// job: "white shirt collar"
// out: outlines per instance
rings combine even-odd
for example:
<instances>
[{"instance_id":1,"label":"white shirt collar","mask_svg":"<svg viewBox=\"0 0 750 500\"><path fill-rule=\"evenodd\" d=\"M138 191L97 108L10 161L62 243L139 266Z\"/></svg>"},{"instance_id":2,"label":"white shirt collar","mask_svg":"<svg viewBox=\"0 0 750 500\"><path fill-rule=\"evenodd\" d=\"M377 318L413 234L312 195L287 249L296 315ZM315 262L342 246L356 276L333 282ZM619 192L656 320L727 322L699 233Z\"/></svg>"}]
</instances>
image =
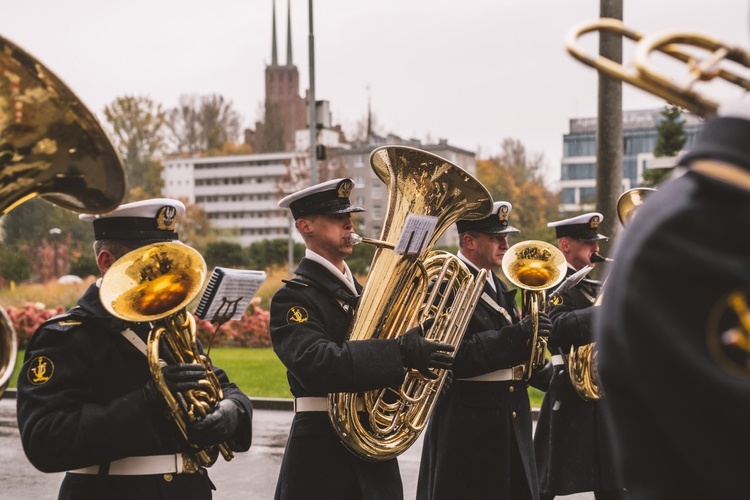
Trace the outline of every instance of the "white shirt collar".
<instances>
[{"instance_id":1,"label":"white shirt collar","mask_svg":"<svg viewBox=\"0 0 750 500\"><path fill-rule=\"evenodd\" d=\"M462 254L460 249L457 254L457 257L461 260L468 266L479 272L481 270L477 266L472 263L466 256ZM491 270L487 272L486 278L487 282L496 293L497 289L494 280L493 276L493 272Z\"/></svg>"},{"instance_id":2,"label":"white shirt collar","mask_svg":"<svg viewBox=\"0 0 750 500\"><path fill-rule=\"evenodd\" d=\"M308 259L318 263L323 266L333 274L349 288L355 296L359 295L355 289L353 276L346 262L343 262L344 270L344 274L328 260L311 250L306 248L305 257Z\"/></svg>"}]
</instances>

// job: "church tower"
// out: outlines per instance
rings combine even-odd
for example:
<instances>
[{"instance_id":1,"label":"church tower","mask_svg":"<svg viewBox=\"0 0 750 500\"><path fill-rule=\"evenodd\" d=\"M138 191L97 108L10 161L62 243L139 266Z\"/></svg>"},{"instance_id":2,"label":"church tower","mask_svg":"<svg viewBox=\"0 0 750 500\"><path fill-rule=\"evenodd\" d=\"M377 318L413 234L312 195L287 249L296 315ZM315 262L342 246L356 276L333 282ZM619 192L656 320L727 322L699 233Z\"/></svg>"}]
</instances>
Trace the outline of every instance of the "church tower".
<instances>
[{"instance_id":1,"label":"church tower","mask_svg":"<svg viewBox=\"0 0 750 500\"><path fill-rule=\"evenodd\" d=\"M286 65L279 64L277 51L276 18L275 0L274 1L272 19L272 53L271 64L265 67L265 118L262 130L257 130L260 137L256 138L260 150L265 152L278 151L294 151L294 136L296 130L305 129L307 125L307 106L304 98L299 96L299 72L292 59L291 13L289 0L288 0Z\"/></svg>"}]
</instances>

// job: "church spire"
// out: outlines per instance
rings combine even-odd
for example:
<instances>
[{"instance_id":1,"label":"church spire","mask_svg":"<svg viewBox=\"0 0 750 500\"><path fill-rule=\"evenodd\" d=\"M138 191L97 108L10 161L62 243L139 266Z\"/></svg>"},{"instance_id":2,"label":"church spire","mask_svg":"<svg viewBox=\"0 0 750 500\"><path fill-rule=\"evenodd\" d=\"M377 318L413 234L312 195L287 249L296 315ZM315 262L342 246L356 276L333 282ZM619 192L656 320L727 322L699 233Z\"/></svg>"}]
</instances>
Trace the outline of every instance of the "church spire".
<instances>
[{"instance_id":1,"label":"church spire","mask_svg":"<svg viewBox=\"0 0 750 500\"><path fill-rule=\"evenodd\" d=\"M287 35L287 60L286 65L289 66L293 65L292 60L292 48L291 25L291 17L290 0L288 0L288 27L287 25L288 30Z\"/></svg>"},{"instance_id":2,"label":"church spire","mask_svg":"<svg viewBox=\"0 0 750 500\"><path fill-rule=\"evenodd\" d=\"M271 65L274 66L278 65L277 58L277 47L276 24L276 19L275 0L273 0L272 28L272 60Z\"/></svg>"}]
</instances>

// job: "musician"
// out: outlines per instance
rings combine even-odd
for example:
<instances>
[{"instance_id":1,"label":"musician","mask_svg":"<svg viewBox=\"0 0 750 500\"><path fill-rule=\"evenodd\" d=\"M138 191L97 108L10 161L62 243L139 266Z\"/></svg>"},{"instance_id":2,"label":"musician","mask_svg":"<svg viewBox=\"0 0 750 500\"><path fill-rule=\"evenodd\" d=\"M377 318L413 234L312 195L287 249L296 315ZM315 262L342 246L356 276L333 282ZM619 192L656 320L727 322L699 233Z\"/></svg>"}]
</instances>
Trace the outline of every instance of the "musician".
<instances>
[{"instance_id":1,"label":"musician","mask_svg":"<svg viewBox=\"0 0 750 500\"><path fill-rule=\"evenodd\" d=\"M67 471L59 492L59 499L189 499L202 500L212 498L213 485L206 470L190 460L186 444L168 413L166 403L154 384L148 365L146 344L151 324L126 322L110 315L101 304L99 293L100 279L90 287L71 310L44 323L34 334L25 353L25 360L18 379L17 414L23 448L30 462L42 472ZM106 215L81 215L79 219L92 223L95 235L94 252L102 276L121 257L129 251L151 243L178 240L175 224L186 208L180 201L169 199L152 199L123 205ZM250 448L252 409L249 399L230 381L223 370L215 368L225 397L205 418L189 427L190 442L202 447L227 442L234 451L246 451ZM167 386L173 390L195 389L206 375L204 365L171 363L162 369ZM172 361L167 348L159 350L166 361Z\"/></svg>"},{"instance_id":2,"label":"musician","mask_svg":"<svg viewBox=\"0 0 750 500\"><path fill-rule=\"evenodd\" d=\"M636 500L658 498L684 498L725 499L746 497L750 454L746 453L750 436L750 380L748 346L748 297L750 293L750 262L746 230L750 224L750 115L747 107L724 106L717 117L707 121L693 148L679 162L688 171L680 177L666 182L642 204L621 237L595 326L598 338L601 380L607 398L603 400L617 440L618 460L630 498Z\"/></svg>"},{"instance_id":3,"label":"musician","mask_svg":"<svg viewBox=\"0 0 750 500\"><path fill-rule=\"evenodd\" d=\"M512 203L502 201L494 203L492 214L480 220L461 220L457 222L460 249L457 255L475 276L484 268L488 272L482 296L474 312L457 352L452 370L454 379L450 388L437 403L425 434L419 474L417 498L423 500L470 498L488 498L513 500L538 499L537 475L532 442L532 418L526 382L523 378L524 364L530 357L531 316L521 319L515 301L516 290L511 290L494 274L509 246L508 237L520 231L508 224ZM539 333L547 335L552 323L544 312L539 313Z\"/></svg>"},{"instance_id":4,"label":"musician","mask_svg":"<svg viewBox=\"0 0 750 500\"><path fill-rule=\"evenodd\" d=\"M420 326L395 339L345 340L362 288L344 261L352 252L350 237L353 231L351 214L365 210L350 203L349 196L354 184L350 179L336 179L315 185L283 198L278 205L290 209L307 248L294 276L274 295L271 306L271 337L274 349L286 368L291 391L295 398L295 414L281 466L276 493L276 499L399 499L404 495L397 459L375 462L361 459L342 444L329 419L326 395L336 392L358 392L402 385L406 368L415 368L430 378L438 377L429 368L449 368L453 358L445 352L454 350L452 345L428 342L422 335Z\"/></svg>"},{"instance_id":5,"label":"musician","mask_svg":"<svg viewBox=\"0 0 750 500\"><path fill-rule=\"evenodd\" d=\"M592 342L594 303L601 290L601 282L586 277L576 286L569 288L560 295L561 302L551 306L549 314L554 324L548 343L554 367L549 389L545 394L536 428L534 439L541 494L543 500L578 492L593 491L597 499L625 499L621 484L614 473L612 446L603 419L599 401L586 401L575 391L564 362L570 350ZM592 212L547 224L555 230L559 248L568 262L567 277L587 266L595 267L600 248L598 242L608 238L598 233L598 227L603 218L602 213Z\"/></svg>"}]
</instances>

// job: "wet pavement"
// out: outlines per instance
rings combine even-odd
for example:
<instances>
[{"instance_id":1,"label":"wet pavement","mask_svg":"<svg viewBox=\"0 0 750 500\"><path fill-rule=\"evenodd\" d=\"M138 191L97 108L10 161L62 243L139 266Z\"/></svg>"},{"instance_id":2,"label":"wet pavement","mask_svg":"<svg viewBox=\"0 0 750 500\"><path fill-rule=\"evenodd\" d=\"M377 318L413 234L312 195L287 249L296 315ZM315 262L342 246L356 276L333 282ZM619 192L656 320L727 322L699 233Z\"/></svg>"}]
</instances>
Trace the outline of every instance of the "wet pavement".
<instances>
[{"instance_id":1,"label":"wet pavement","mask_svg":"<svg viewBox=\"0 0 750 500\"><path fill-rule=\"evenodd\" d=\"M232 462L225 462L221 457L210 470L210 476L217 489L214 495L214 500L236 500L272 499L283 453L293 413L285 410L262 410L256 409L254 413L253 431L254 435L252 448L248 452L236 454ZM64 473L45 474L38 471L28 462L23 453L15 420L15 399L3 398L0 402L0 462L2 469L0 476L0 500L55 500ZM418 469L422 442L421 438L399 458L406 499L415 499ZM594 494L586 493L556 498L574 500L592 500Z\"/></svg>"}]
</instances>

